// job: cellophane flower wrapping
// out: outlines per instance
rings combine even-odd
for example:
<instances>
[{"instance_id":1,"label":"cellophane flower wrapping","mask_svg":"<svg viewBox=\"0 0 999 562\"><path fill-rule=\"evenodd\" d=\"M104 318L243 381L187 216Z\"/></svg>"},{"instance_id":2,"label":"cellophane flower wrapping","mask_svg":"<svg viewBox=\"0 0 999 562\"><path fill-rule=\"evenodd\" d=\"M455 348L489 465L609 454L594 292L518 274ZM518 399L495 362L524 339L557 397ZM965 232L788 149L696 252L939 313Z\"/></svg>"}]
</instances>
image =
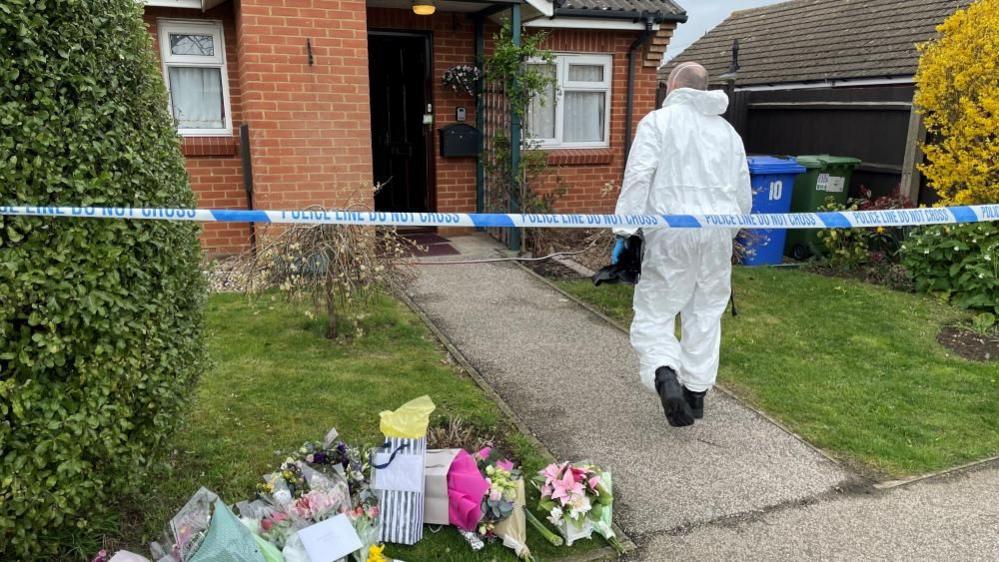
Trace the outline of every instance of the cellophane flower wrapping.
<instances>
[{"instance_id":1,"label":"cellophane flower wrapping","mask_svg":"<svg viewBox=\"0 0 999 562\"><path fill-rule=\"evenodd\" d=\"M350 490L345 478L336 472L326 474L312 468L308 463L288 457L277 472L263 476L264 483L258 489L259 500L238 505L243 523L259 534L264 539L281 549L285 559L292 558L304 553L295 537L297 531L341 513L346 513L352 509Z\"/></svg>"},{"instance_id":2,"label":"cellophane flower wrapping","mask_svg":"<svg viewBox=\"0 0 999 562\"><path fill-rule=\"evenodd\" d=\"M525 511L526 497L522 473L513 462L501 456L496 450L486 447L475 454L480 469L489 487L482 501L482 518L478 530L480 535L487 539L498 538L502 540L504 545L514 550L519 558L528 560L532 559L530 551L526 544L526 516Z\"/></svg>"},{"instance_id":3,"label":"cellophane flower wrapping","mask_svg":"<svg viewBox=\"0 0 999 562\"><path fill-rule=\"evenodd\" d=\"M371 461L371 448L354 446L339 440L337 430L333 427L327 433L322 442L306 442L293 455L310 468L336 481L345 480L349 491L350 509L346 512L364 547L351 555L356 562L366 562L371 547L377 544L379 530L381 522L377 497L370 487Z\"/></svg>"},{"instance_id":4,"label":"cellophane flower wrapping","mask_svg":"<svg viewBox=\"0 0 999 562\"><path fill-rule=\"evenodd\" d=\"M321 443L307 442L288 456L276 471L263 476L255 500L238 502L235 506L241 524L249 530L265 562L284 562L308 559L297 537L297 531L341 513L347 514L365 547L352 555L357 562L366 562L371 547L376 545L381 519L376 495L370 488L370 449L350 446L337 439L337 430L331 429ZM188 562L204 539L212 521L213 505L219 496L202 487L173 518L160 541L149 545L156 562Z\"/></svg>"},{"instance_id":5,"label":"cellophane flower wrapping","mask_svg":"<svg viewBox=\"0 0 999 562\"><path fill-rule=\"evenodd\" d=\"M516 493L513 510L508 517L496 523L493 531L503 542L504 546L511 548L520 559L531 559L531 554L527 544L526 513L526 494L524 482L521 477L515 481Z\"/></svg>"},{"instance_id":6,"label":"cellophane flower wrapping","mask_svg":"<svg viewBox=\"0 0 999 562\"><path fill-rule=\"evenodd\" d=\"M462 531L475 532L483 515L483 499L488 493L490 485L481 472L477 462L467 451L459 450L451 464L447 475L448 517L449 523Z\"/></svg>"},{"instance_id":7,"label":"cellophane flower wrapping","mask_svg":"<svg viewBox=\"0 0 999 562\"><path fill-rule=\"evenodd\" d=\"M341 513L347 514L366 547L358 552L367 552L367 547L374 543L380 522L376 496L369 488L370 453L367 449L350 446L338 439L336 429L330 429L322 443L308 441L287 457L276 472L265 475L258 489L258 500L238 504L243 522L262 537L281 550L286 561L307 560L305 552L297 536L297 531Z\"/></svg>"},{"instance_id":8,"label":"cellophane flower wrapping","mask_svg":"<svg viewBox=\"0 0 999 562\"><path fill-rule=\"evenodd\" d=\"M539 473L535 480L541 492L540 507L547 515L548 521L559 529L569 545L582 538L589 538L594 530L609 540L615 539L611 526L613 498L610 485L610 473L590 463L573 463L551 464ZM612 542L616 549L618 543Z\"/></svg>"},{"instance_id":9,"label":"cellophane flower wrapping","mask_svg":"<svg viewBox=\"0 0 999 562\"><path fill-rule=\"evenodd\" d=\"M378 544L380 520L379 508L375 505L367 507L359 505L349 512L348 516L364 548L352 553L352 557L355 562L366 562L372 547Z\"/></svg>"},{"instance_id":10,"label":"cellophane flower wrapping","mask_svg":"<svg viewBox=\"0 0 999 562\"><path fill-rule=\"evenodd\" d=\"M155 560L166 562L187 562L193 555L204 538L211 521L214 502L218 500L218 496L202 486L171 519L168 527L162 534L161 541L150 543L150 550Z\"/></svg>"},{"instance_id":11,"label":"cellophane flower wrapping","mask_svg":"<svg viewBox=\"0 0 999 562\"><path fill-rule=\"evenodd\" d=\"M609 498L606 504L597 504L601 506L592 519L594 522L594 530L609 541L616 538L616 534L613 530L613 492L612 477L610 472L605 471L601 473L601 480Z\"/></svg>"},{"instance_id":12,"label":"cellophane flower wrapping","mask_svg":"<svg viewBox=\"0 0 999 562\"><path fill-rule=\"evenodd\" d=\"M266 562L253 535L221 500L217 499L214 504L211 522L203 540L195 553L189 558L190 562Z\"/></svg>"},{"instance_id":13,"label":"cellophane flower wrapping","mask_svg":"<svg viewBox=\"0 0 999 562\"><path fill-rule=\"evenodd\" d=\"M478 530L479 534L487 538L494 536L494 530L496 523L505 519L511 515L515 509L517 494L516 481L521 478L521 473L510 460L497 458L497 453L491 448L487 447L474 454L480 470L489 486L482 501L482 517Z\"/></svg>"}]
</instances>

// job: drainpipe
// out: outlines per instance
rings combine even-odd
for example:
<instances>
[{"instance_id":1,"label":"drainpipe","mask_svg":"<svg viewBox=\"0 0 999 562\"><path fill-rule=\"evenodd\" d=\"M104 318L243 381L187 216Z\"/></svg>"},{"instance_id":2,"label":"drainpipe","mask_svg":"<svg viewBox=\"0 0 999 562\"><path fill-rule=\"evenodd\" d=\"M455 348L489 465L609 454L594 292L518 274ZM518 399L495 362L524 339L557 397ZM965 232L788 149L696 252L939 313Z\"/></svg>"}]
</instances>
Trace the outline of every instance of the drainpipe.
<instances>
[{"instance_id":1,"label":"drainpipe","mask_svg":"<svg viewBox=\"0 0 999 562\"><path fill-rule=\"evenodd\" d=\"M240 125L240 143L243 181L246 193L247 205L247 210L254 210L253 195L253 179L252 164L250 148L249 125L244 123ZM249 222L249 240L252 254L256 256L257 250L255 226L254 222Z\"/></svg>"},{"instance_id":2,"label":"drainpipe","mask_svg":"<svg viewBox=\"0 0 999 562\"><path fill-rule=\"evenodd\" d=\"M630 151L632 140L633 114L634 81L635 73L634 56L637 50L643 46L654 34L653 27L656 21L663 18L658 12L654 14L645 14L644 17L645 28L641 35L630 46L627 57L628 70L627 83L625 125L625 161Z\"/></svg>"}]
</instances>

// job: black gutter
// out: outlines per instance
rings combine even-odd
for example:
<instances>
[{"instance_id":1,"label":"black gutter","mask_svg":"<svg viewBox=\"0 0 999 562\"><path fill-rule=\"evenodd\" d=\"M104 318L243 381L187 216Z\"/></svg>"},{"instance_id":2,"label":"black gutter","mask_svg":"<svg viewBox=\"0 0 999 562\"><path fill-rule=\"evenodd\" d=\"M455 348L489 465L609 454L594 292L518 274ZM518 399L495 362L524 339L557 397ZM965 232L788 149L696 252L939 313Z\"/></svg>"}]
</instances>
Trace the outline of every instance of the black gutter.
<instances>
[{"instance_id":1,"label":"black gutter","mask_svg":"<svg viewBox=\"0 0 999 562\"><path fill-rule=\"evenodd\" d=\"M625 143L624 148L626 161L630 151L632 140L633 114L634 80L635 76L634 53L654 35L653 26L655 22L655 17L651 14L646 14L645 19L645 28L643 32L631 45L628 52L627 59L628 68L627 83L625 125Z\"/></svg>"},{"instance_id":2,"label":"black gutter","mask_svg":"<svg viewBox=\"0 0 999 562\"><path fill-rule=\"evenodd\" d=\"M655 12L628 10L613 10L593 9L571 8L554 8L554 17L571 17L595 19L622 19L635 21L639 21L650 17L654 17L654 23L671 22L683 23L687 22L688 17L686 13L676 14L664 14L660 12Z\"/></svg>"}]
</instances>

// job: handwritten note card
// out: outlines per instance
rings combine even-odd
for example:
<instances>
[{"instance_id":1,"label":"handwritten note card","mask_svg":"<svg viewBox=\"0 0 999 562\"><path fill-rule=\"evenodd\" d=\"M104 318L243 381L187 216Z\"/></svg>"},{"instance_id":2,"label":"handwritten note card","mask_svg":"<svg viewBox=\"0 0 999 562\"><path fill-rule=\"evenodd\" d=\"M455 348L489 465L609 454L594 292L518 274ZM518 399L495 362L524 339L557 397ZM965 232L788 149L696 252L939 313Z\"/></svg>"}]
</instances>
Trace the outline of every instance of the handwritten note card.
<instances>
[{"instance_id":1,"label":"handwritten note card","mask_svg":"<svg viewBox=\"0 0 999 562\"><path fill-rule=\"evenodd\" d=\"M311 562L334 562L362 548L363 544L357 534L346 515L342 514L298 531L299 537L303 544Z\"/></svg>"}]
</instances>

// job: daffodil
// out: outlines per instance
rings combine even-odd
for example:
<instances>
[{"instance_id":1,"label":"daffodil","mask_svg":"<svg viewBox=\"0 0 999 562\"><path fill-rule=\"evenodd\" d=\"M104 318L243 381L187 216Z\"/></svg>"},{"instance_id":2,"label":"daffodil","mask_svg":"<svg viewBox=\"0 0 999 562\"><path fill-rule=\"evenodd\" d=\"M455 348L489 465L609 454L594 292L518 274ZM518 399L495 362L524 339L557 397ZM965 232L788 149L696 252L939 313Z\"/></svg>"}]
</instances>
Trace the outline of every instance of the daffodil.
<instances>
[{"instance_id":1,"label":"daffodil","mask_svg":"<svg viewBox=\"0 0 999 562\"><path fill-rule=\"evenodd\" d=\"M369 549L369 553L366 562L388 562L388 559L384 556L383 552L386 546L382 545L371 545Z\"/></svg>"}]
</instances>

